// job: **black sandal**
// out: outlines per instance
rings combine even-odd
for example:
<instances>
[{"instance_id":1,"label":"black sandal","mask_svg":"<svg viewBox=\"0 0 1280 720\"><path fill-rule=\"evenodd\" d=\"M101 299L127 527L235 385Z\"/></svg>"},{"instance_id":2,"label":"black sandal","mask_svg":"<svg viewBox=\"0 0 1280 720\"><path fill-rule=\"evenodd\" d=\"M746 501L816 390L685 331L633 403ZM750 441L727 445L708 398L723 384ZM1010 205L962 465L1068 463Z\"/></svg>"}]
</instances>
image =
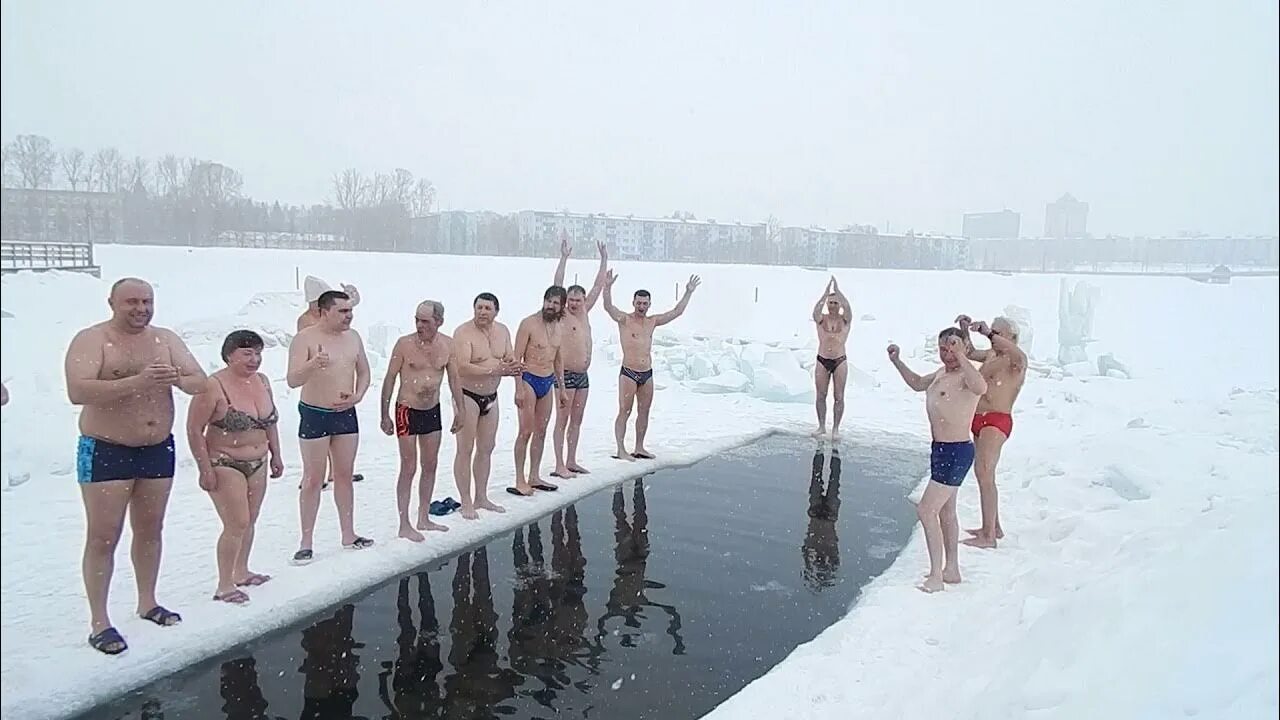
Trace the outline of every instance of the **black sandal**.
<instances>
[{"instance_id":1,"label":"black sandal","mask_svg":"<svg viewBox=\"0 0 1280 720\"><path fill-rule=\"evenodd\" d=\"M162 627L167 627L179 624L182 620L181 616L177 613L170 611L162 606L157 605L145 614L140 617Z\"/></svg>"},{"instance_id":2,"label":"black sandal","mask_svg":"<svg viewBox=\"0 0 1280 720\"><path fill-rule=\"evenodd\" d=\"M128 647L124 640L117 630L113 627L109 627L98 634L89 636L88 643L96 650L108 655L117 655L124 652ZM115 645L115 649L110 648Z\"/></svg>"}]
</instances>

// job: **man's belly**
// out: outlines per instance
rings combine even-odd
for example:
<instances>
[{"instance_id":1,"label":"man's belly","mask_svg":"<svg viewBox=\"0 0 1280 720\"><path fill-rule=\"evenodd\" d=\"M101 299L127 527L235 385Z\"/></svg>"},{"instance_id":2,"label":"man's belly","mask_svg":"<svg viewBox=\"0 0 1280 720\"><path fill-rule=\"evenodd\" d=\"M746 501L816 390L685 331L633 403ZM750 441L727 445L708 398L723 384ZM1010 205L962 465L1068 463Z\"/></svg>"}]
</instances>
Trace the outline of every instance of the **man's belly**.
<instances>
[{"instance_id":1,"label":"man's belly","mask_svg":"<svg viewBox=\"0 0 1280 720\"><path fill-rule=\"evenodd\" d=\"M86 408L82 410L79 421L79 428L82 435L130 447L144 447L162 443L172 432L175 417L171 399L169 403L125 404L109 410L94 408Z\"/></svg>"},{"instance_id":2,"label":"man's belly","mask_svg":"<svg viewBox=\"0 0 1280 720\"><path fill-rule=\"evenodd\" d=\"M344 378L328 375L311 379L303 386L300 398L303 403L322 408L330 408L347 399L354 391L354 374L349 374Z\"/></svg>"}]
</instances>

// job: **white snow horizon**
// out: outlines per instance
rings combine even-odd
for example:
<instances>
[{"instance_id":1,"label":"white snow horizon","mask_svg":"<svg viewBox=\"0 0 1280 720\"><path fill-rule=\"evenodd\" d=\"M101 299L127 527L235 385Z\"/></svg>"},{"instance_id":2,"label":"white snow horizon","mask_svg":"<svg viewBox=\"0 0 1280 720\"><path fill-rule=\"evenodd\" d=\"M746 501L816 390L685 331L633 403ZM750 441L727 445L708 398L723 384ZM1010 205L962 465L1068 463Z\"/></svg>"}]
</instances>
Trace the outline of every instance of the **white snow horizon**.
<instances>
[{"instance_id":1,"label":"white snow horizon","mask_svg":"<svg viewBox=\"0 0 1280 720\"><path fill-rule=\"evenodd\" d=\"M490 487L509 512L469 523L454 514L442 519L452 529L418 544L395 539L396 441L379 433L377 394L392 341L412 328L412 310L425 297L444 301L447 333L470 317L471 298L484 289L498 293L508 327L538 309L556 260L105 245L96 247L103 278L61 272L5 274L0 358L11 401L0 413L2 556L0 560L0 716L65 718L277 628L286 627L374 584L509 530L631 476L704 458L772 432L806 432L814 426L811 374L816 337L809 314L829 275L800 268L617 262L619 300L642 286L653 292L656 311L670 306L690 273L704 279L686 314L655 337L656 393L650 435L659 460L635 465L609 460L619 352L616 329L600 308L592 313L596 349L581 457L593 475L561 483L562 491L519 500L500 492L512 474L512 382L503 382L501 420ZM1216 286L1175 278L1069 277L1098 286L1100 301L1088 357L1111 352L1130 367L1132 379L1099 376L1082 365L1056 369L1059 275L832 269L854 306L845 438L861 442L929 441L922 397L908 390L884 357L887 343L898 343L912 368L928 371L938 364L926 341L962 312L987 320L1014 305L1029 312L1034 366L1015 411L1016 425L998 470L1005 541L995 551L961 548L963 583L933 597L914 589L927 564L918 528L890 569L869 583L847 615L714 709L708 718L973 717L1275 717L1280 669L1277 501L1280 278L1241 278ZM268 338L264 362L280 410L286 474L271 483L258 527L253 566L275 577L243 608L212 602L217 515L200 489L181 429L187 402L177 395L178 470L166 525L159 600L185 618L176 628L157 628L134 616L133 575L123 538L112 585L111 614L131 647L123 657L105 657L87 646L88 616L79 569L85 526L73 469L77 411L66 400L61 361L73 333L107 317L106 289L125 275L147 278L156 288L156 324L177 330L209 371L221 366L217 351L226 332L247 326ZM373 385L359 411L362 429L356 523L379 544L369 552L339 553L334 513L327 492L316 533L317 564L299 569L286 564L297 544L297 395L283 384L284 350L302 303L296 274L357 285L364 299L355 314L373 365ZM452 437L445 434L435 497L455 496ZM962 527L977 526L977 486L970 474L959 494ZM568 276L588 284L596 258L571 260Z\"/></svg>"}]
</instances>

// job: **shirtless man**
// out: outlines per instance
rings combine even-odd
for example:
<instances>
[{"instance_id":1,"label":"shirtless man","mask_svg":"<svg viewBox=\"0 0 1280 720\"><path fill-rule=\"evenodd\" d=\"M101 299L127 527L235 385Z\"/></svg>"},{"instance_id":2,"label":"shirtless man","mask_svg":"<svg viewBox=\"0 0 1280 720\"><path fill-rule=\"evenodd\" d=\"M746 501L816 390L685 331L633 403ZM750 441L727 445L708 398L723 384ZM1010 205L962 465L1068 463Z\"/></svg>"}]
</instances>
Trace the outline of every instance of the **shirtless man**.
<instances>
[{"instance_id":1,"label":"shirtless man","mask_svg":"<svg viewBox=\"0 0 1280 720\"><path fill-rule=\"evenodd\" d=\"M516 485L507 489L509 493L525 496L532 495L535 490L555 491L558 487L540 480L540 465L544 450L546 429L552 410L553 396L562 414L566 411L567 399L561 350L563 306L566 298L566 289L553 285L544 292L541 310L523 319L518 327L513 358L525 368L516 383L515 400L520 425L514 446ZM529 460L529 470L526 478L525 466L526 454Z\"/></svg>"},{"instance_id":2,"label":"shirtless man","mask_svg":"<svg viewBox=\"0 0 1280 720\"><path fill-rule=\"evenodd\" d=\"M124 640L110 622L107 605L115 553L127 511L132 529L132 555L138 594L137 614L160 626L180 623L182 617L158 604L155 595L162 550L162 527L175 469L173 428L174 416L173 387L191 396L204 392L208 379L182 340L169 329L152 326L154 295L151 285L137 278L125 278L113 284L108 300L112 319L82 330L72 339L64 363L69 402L83 407L79 420L80 435L77 457L77 477L86 512L87 535L82 562L82 573L91 614L90 646L112 656L128 649Z\"/></svg>"},{"instance_id":3,"label":"shirtless man","mask_svg":"<svg viewBox=\"0 0 1280 720\"><path fill-rule=\"evenodd\" d=\"M815 368L816 408L818 423L817 435L823 435L826 431L826 410L828 389L834 379L832 437L838 437L844 409L844 396L848 372L846 360L846 346L851 327L852 309L846 297L840 290L836 278L832 276L822 296L814 306L812 318L816 325L819 343Z\"/></svg>"},{"instance_id":4,"label":"shirtless man","mask_svg":"<svg viewBox=\"0 0 1280 720\"><path fill-rule=\"evenodd\" d=\"M507 327L495 320L500 303L493 293L482 292L473 300L473 319L459 326L453 335L453 350L463 398L460 402L461 423L454 422L457 437L454 473L460 497L460 514L466 519L478 519L477 508L502 513L505 509L491 501L486 494L498 423L497 389L503 376L519 376L524 368L514 360L511 336Z\"/></svg>"},{"instance_id":5,"label":"shirtless man","mask_svg":"<svg viewBox=\"0 0 1280 720\"><path fill-rule=\"evenodd\" d=\"M690 277L682 297L673 310L654 316L648 316L652 295L646 290L638 290L633 294L633 313L624 313L612 303L612 287L619 276L608 270L603 293L606 312L617 322L623 355L619 381L619 410L615 422L616 453L613 457L620 460L649 459L655 458L644 446L653 395L652 374L652 339L655 328L672 322L683 314L694 292L701 283L697 274ZM624 447L625 432L634 401L638 406L635 447L634 453L627 453Z\"/></svg>"},{"instance_id":6,"label":"shirtless man","mask_svg":"<svg viewBox=\"0 0 1280 720\"><path fill-rule=\"evenodd\" d=\"M363 549L374 545L374 540L357 535L354 529L354 493L351 476L358 445L358 421L355 408L363 398L370 384L370 369L361 338L350 326L353 318L351 300L344 292L326 291L316 301L321 313L319 322L299 332L290 343L286 381L289 388L302 388L299 406L299 443L303 466L302 488L299 497L301 532L300 547L293 557L294 564L307 564L313 560L313 533L320 504L321 487L331 459L335 502L338 512L342 546L349 549Z\"/></svg>"},{"instance_id":7,"label":"shirtless man","mask_svg":"<svg viewBox=\"0 0 1280 720\"><path fill-rule=\"evenodd\" d=\"M558 478L568 478L578 474L588 474L588 470L577 462L577 450L585 406L589 393L588 369L591 363L593 344L589 315L603 289L608 260L606 246L602 243L597 243L601 263L589 294L581 285L573 285L567 288L566 311L561 321L562 341L561 349L564 366L564 386L567 396L567 408L558 408L553 433L553 447L557 469L550 474ZM567 262L571 248L565 236L562 240L561 257L554 278L554 285L563 287Z\"/></svg>"},{"instance_id":8,"label":"shirtless man","mask_svg":"<svg viewBox=\"0 0 1280 720\"><path fill-rule=\"evenodd\" d=\"M394 345L381 392L381 428L385 434L397 436L400 457L397 496L400 524L399 537L420 543L424 538L418 530L447 531L447 527L431 521L429 511L435 483L442 428L440 390L442 381L447 374L452 396L454 430L461 416L459 405L462 396L453 359L451 338L439 332L444 320L444 306L437 301L428 300L419 304L415 312L416 332L402 337ZM420 468L421 477L418 492L419 504L416 530L409 518L409 509L415 471ZM389 408L398 377L400 384L393 423Z\"/></svg>"},{"instance_id":9,"label":"shirtless man","mask_svg":"<svg viewBox=\"0 0 1280 720\"><path fill-rule=\"evenodd\" d=\"M295 329L299 332L318 323L322 313L318 305L318 298L325 292L333 290L327 283L319 278L308 275L304 280L304 294L308 307L297 319ZM342 292L350 298L352 308L360 304L360 295L355 286L347 284L341 284ZM353 472L352 480L356 482L363 480L363 475ZM322 484L322 489L327 489L332 482L332 476ZM334 458L329 457L330 468L335 466Z\"/></svg>"},{"instance_id":10,"label":"shirtless man","mask_svg":"<svg viewBox=\"0 0 1280 720\"><path fill-rule=\"evenodd\" d=\"M1026 379L1027 357L1018 346L1018 328L1012 320L999 316L990 323L972 321L969 316L961 315L956 319L968 347L967 358L981 364L981 373L987 383L988 390L979 401L971 429L976 444L975 473L978 482L982 517L982 528L967 531L972 537L965 539L965 544L982 548L996 548L998 540L1004 537L998 514L998 493L995 481L995 472L1003 447L1013 428L1012 409ZM984 336L991 342L991 350L975 349L969 339L970 329Z\"/></svg>"},{"instance_id":11,"label":"shirtless man","mask_svg":"<svg viewBox=\"0 0 1280 720\"><path fill-rule=\"evenodd\" d=\"M926 392L926 409L932 432L931 461L931 478L917 507L917 514L925 534L931 570L919 588L929 594L944 589L944 583L954 584L961 581L958 559L958 523L955 503L957 491L974 460L974 446L968 431L980 397L987 392L987 382L967 358L963 333L955 328L946 328L939 333L939 355L944 367L923 377L910 370L900 359L898 346L890 344L887 349L890 360L911 389Z\"/></svg>"}]
</instances>

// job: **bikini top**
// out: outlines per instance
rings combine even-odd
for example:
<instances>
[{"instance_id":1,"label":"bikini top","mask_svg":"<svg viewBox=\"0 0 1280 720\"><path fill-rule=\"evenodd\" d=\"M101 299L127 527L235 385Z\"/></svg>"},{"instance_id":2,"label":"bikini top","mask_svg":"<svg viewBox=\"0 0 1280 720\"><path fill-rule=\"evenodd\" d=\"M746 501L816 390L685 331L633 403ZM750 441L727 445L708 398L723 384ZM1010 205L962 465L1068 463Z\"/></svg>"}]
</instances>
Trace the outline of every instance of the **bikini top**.
<instances>
[{"instance_id":1,"label":"bikini top","mask_svg":"<svg viewBox=\"0 0 1280 720\"><path fill-rule=\"evenodd\" d=\"M223 384L215 377L227 401L227 410L222 418L208 424L230 433L257 430L265 430L274 425L278 420L278 414L275 406L266 418L258 418L234 408Z\"/></svg>"}]
</instances>

